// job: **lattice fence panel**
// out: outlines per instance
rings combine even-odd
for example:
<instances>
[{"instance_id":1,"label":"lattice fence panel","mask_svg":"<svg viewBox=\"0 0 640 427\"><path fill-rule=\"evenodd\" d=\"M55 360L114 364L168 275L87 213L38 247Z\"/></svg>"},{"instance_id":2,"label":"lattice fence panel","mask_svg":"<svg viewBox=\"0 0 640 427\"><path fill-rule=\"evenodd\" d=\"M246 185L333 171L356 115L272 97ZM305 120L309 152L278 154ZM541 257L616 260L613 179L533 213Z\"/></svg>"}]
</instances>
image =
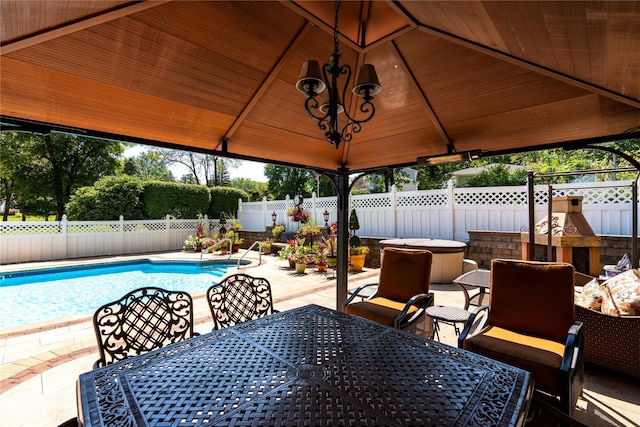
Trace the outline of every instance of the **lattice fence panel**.
<instances>
[{"instance_id":1,"label":"lattice fence panel","mask_svg":"<svg viewBox=\"0 0 640 427\"><path fill-rule=\"evenodd\" d=\"M496 205L508 205L512 206L523 205L527 205L527 192L522 190L516 191L488 191L466 192L454 193L454 200L456 205L485 205L489 206Z\"/></svg>"},{"instance_id":2,"label":"lattice fence panel","mask_svg":"<svg viewBox=\"0 0 640 427\"><path fill-rule=\"evenodd\" d=\"M369 194L371 195L353 196L351 204L351 208L387 208L392 206L390 198L386 194L382 195L374 194Z\"/></svg>"},{"instance_id":3,"label":"lattice fence panel","mask_svg":"<svg viewBox=\"0 0 640 427\"><path fill-rule=\"evenodd\" d=\"M425 193L413 192L409 195L406 195L399 193L396 200L396 207L436 206L446 206L449 202L449 198L447 193Z\"/></svg>"},{"instance_id":4,"label":"lattice fence panel","mask_svg":"<svg viewBox=\"0 0 640 427\"><path fill-rule=\"evenodd\" d=\"M78 223L69 222L67 226L67 233L111 233L120 231L120 224L117 222L89 222L91 223L77 222Z\"/></svg>"},{"instance_id":5,"label":"lattice fence panel","mask_svg":"<svg viewBox=\"0 0 640 427\"><path fill-rule=\"evenodd\" d=\"M29 235L33 234L37 235L44 234L61 233L61 225L56 222L0 222L0 235Z\"/></svg>"}]
</instances>

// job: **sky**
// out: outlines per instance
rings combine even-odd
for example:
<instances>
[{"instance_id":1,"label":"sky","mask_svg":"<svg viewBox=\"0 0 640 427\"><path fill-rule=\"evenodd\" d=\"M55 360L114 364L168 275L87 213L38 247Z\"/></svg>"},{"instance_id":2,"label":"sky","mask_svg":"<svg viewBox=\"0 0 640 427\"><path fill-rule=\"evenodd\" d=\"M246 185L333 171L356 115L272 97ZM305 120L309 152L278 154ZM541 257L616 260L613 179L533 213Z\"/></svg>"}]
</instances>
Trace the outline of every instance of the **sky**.
<instances>
[{"instance_id":1,"label":"sky","mask_svg":"<svg viewBox=\"0 0 640 427\"><path fill-rule=\"evenodd\" d=\"M239 161L239 166L235 168L231 168L229 171L231 179L238 178L248 178L254 181L263 182L267 182L267 179L264 174L264 164L250 161ZM153 149L153 147L135 144L131 147L126 149L124 153L124 158L134 157L145 151ZM177 179L189 172L186 167L180 165L176 165L169 168L176 179Z\"/></svg>"}]
</instances>

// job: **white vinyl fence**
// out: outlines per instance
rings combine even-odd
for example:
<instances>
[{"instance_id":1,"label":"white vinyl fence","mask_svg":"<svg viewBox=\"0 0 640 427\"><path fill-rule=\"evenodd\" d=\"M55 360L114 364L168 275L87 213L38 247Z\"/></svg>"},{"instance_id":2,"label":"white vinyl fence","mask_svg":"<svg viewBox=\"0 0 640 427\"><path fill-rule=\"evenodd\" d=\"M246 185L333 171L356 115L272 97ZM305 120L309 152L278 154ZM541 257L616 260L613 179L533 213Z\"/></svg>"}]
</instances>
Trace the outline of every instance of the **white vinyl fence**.
<instances>
[{"instance_id":1,"label":"white vinyl fence","mask_svg":"<svg viewBox=\"0 0 640 427\"><path fill-rule=\"evenodd\" d=\"M119 221L67 221L65 216L62 221L0 222L0 264L98 256L108 256L152 252L157 252L182 249L186 237L190 234L194 235L199 219L170 219L168 215L164 220L134 220L126 221L121 217ZM212 230L218 230L220 226L219 220L210 220L205 217L205 226Z\"/></svg>"},{"instance_id":2,"label":"white vinyl fence","mask_svg":"<svg viewBox=\"0 0 640 427\"><path fill-rule=\"evenodd\" d=\"M438 190L412 191L350 196L350 206L356 210L361 228L357 235L371 237L414 237L452 239L468 242L468 230L521 231L528 227L527 187L449 188ZM72 258L180 250L187 236L195 231L199 219L169 219L159 220L127 221L122 218L118 221L74 222L65 220L58 222L0 222L0 264ZM583 196L583 214L596 234L630 236L632 229L632 204L631 181L556 185L553 196L576 195ZM240 203L237 218L246 231L264 231L266 225L272 224L272 213L276 213L276 224L285 224L287 231L296 231L299 225L286 216L286 210L294 206L293 200L287 200ZM336 197L319 198L314 196L304 201L303 207L310 212L315 225L324 225L323 212L329 212L328 225L336 220ZM547 215L548 186L535 186L535 222ZM220 228L220 221L205 219L205 225L212 231Z\"/></svg>"},{"instance_id":3,"label":"white vinyl fence","mask_svg":"<svg viewBox=\"0 0 640 427\"><path fill-rule=\"evenodd\" d=\"M361 228L357 235L371 237L394 237L405 238L416 237L449 239L468 241L468 230L511 231L523 231L529 226L527 186L470 188L456 188L450 185L447 189L412 191L393 191L385 193L350 196L350 207L356 210ZM632 231L632 181L608 182L553 185L553 197L566 196L583 196L583 214L596 234L630 236ZM276 223L285 225L287 230L295 231L299 225L286 216L286 211L295 205L288 196L286 200L239 203L238 219L246 230L263 230L267 224L272 224L272 213L276 213ZM329 224L336 220L337 197L314 197L304 200L303 207L310 212L315 225L325 225L322 212L329 212ZM535 202L535 222L546 216L548 207L548 187L544 185L534 186Z\"/></svg>"}]
</instances>

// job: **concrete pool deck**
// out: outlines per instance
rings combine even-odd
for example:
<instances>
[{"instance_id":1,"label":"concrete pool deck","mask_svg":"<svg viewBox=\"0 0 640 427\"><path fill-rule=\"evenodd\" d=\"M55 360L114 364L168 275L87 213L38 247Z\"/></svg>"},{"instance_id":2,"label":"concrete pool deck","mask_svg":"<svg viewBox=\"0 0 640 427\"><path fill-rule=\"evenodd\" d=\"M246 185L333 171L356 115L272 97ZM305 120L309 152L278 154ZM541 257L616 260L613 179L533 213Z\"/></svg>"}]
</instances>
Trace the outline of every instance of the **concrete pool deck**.
<instances>
[{"instance_id":1,"label":"concrete pool deck","mask_svg":"<svg viewBox=\"0 0 640 427\"><path fill-rule=\"evenodd\" d=\"M97 346L92 324L92 312L79 316L0 330L0 426L55 426L76 415L75 381L80 374L90 370L97 357ZM575 417L589 426L640 426L640 383L622 377L587 368L584 394L579 400ZM286 263L271 256L262 256L262 264L245 269L247 274L267 278L272 285L275 307L281 311L313 303L330 308L336 308L336 280L309 268L306 274L296 274ZM202 333L208 333L214 326L203 291L194 295L194 309L195 331ZM456 286L445 284L431 285L436 304L463 306L463 296ZM173 252L123 257L103 257L98 261L115 261L145 258L159 260L200 260L200 253ZM95 260L74 260L1 266L0 271L37 268L84 263L95 263ZM366 269L362 272L349 274L349 288L377 281L379 269ZM455 347L456 338L452 328L446 325L441 328L440 340ZM257 262L257 253L253 252L248 256ZM237 269L231 268L229 274L235 273ZM430 333L422 329L421 333Z\"/></svg>"}]
</instances>

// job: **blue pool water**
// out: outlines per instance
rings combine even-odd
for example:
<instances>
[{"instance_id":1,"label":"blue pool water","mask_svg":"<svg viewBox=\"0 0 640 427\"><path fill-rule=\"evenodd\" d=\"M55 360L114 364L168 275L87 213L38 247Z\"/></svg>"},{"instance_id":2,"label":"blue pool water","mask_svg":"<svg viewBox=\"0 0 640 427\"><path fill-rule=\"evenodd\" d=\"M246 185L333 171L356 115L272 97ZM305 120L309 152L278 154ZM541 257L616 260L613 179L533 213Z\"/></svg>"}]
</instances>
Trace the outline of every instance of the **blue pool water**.
<instances>
[{"instance_id":1,"label":"blue pool water","mask_svg":"<svg viewBox=\"0 0 640 427\"><path fill-rule=\"evenodd\" d=\"M147 286L152 286L170 290L180 290L191 293L205 290L224 275L229 267L235 266L235 263L211 261L204 262L139 260L104 264L98 264L7 273L0 273L0 329L24 324L93 312L103 304L116 300L132 290Z\"/></svg>"}]
</instances>

